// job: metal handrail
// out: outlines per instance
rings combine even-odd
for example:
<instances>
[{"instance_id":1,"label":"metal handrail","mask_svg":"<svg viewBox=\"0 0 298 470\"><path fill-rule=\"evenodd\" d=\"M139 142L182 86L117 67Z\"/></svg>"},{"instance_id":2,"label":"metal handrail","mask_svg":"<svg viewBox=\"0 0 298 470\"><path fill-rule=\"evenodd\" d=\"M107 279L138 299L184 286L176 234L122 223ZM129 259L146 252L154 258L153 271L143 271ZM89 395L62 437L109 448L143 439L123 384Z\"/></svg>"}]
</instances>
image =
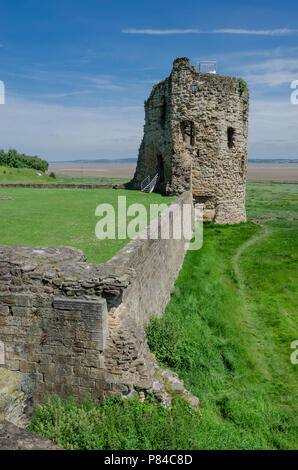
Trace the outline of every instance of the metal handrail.
<instances>
[{"instance_id":1,"label":"metal handrail","mask_svg":"<svg viewBox=\"0 0 298 470\"><path fill-rule=\"evenodd\" d=\"M158 173L151 179L150 180L150 176L146 177L141 183L141 190L142 192L151 193L154 189L158 181L159 177L159 173Z\"/></svg>"},{"instance_id":2,"label":"metal handrail","mask_svg":"<svg viewBox=\"0 0 298 470\"><path fill-rule=\"evenodd\" d=\"M216 74L217 72L217 62L215 61L200 61L196 66L197 71L201 73L211 73Z\"/></svg>"}]
</instances>

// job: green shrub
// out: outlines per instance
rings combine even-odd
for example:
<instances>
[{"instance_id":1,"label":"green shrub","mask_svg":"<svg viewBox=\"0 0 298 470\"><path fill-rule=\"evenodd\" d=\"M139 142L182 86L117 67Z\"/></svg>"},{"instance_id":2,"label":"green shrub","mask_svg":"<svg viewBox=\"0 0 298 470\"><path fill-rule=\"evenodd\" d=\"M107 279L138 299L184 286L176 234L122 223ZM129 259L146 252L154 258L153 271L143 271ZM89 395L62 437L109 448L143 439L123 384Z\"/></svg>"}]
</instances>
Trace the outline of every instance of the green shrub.
<instances>
[{"instance_id":1,"label":"green shrub","mask_svg":"<svg viewBox=\"0 0 298 470\"><path fill-rule=\"evenodd\" d=\"M200 425L200 413L192 408L180 399L176 398L171 409L165 408L155 399L149 396L142 404L139 399L130 399L112 398L103 403L87 402L79 406L73 399L63 400L57 397L51 399L45 405L37 407L34 420L29 429L53 441L64 448L72 450L116 450L121 449L125 450L142 449L196 449L194 436L196 436Z\"/></svg>"},{"instance_id":2,"label":"green shrub","mask_svg":"<svg viewBox=\"0 0 298 470\"><path fill-rule=\"evenodd\" d=\"M241 94L246 90L247 86L246 82L242 79L240 79L242 78L238 79L239 83L240 94Z\"/></svg>"},{"instance_id":3,"label":"green shrub","mask_svg":"<svg viewBox=\"0 0 298 470\"><path fill-rule=\"evenodd\" d=\"M195 345L188 341L186 332L181 325L168 316L165 316L159 320L157 317L153 317L146 329L148 343L151 350L156 356L158 360L162 362L165 365L172 368L182 368L188 371L192 363L193 352Z\"/></svg>"},{"instance_id":4,"label":"green shrub","mask_svg":"<svg viewBox=\"0 0 298 470\"><path fill-rule=\"evenodd\" d=\"M6 154L4 150L0 150L0 165L16 168L32 168L44 172L48 169L48 161L43 160L36 156L26 156L28 155L18 153L15 149L10 149Z\"/></svg>"}]
</instances>

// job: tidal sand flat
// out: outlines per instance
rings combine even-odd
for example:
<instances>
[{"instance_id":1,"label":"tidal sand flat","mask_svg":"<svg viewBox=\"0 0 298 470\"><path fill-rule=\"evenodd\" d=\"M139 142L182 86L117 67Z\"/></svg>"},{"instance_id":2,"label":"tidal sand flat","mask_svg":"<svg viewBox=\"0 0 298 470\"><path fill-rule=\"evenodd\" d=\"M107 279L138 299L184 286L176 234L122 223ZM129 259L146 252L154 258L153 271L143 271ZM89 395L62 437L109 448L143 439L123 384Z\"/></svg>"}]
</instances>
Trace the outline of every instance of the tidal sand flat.
<instances>
[{"instance_id":1,"label":"tidal sand flat","mask_svg":"<svg viewBox=\"0 0 298 470\"><path fill-rule=\"evenodd\" d=\"M49 171L52 171L58 175L61 174L79 177L96 177L119 178L132 178L136 167L136 163L124 163L114 162L108 163L96 162L92 163L82 162L78 163L74 162L62 162L60 163L54 163L50 164ZM247 180L250 181L298 181L298 164L284 163L280 164L274 163L248 163Z\"/></svg>"},{"instance_id":2,"label":"tidal sand flat","mask_svg":"<svg viewBox=\"0 0 298 470\"><path fill-rule=\"evenodd\" d=\"M49 166L49 172L53 171L55 174L59 175L60 174L77 177L97 177L120 178L127 178L129 179L133 177L136 165L136 163L121 163L117 162L105 163L98 162L90 163L63 162L61 163L51 163Z\"/></svg>"},{"instance_id":3,"label":"tidal sand flat","mask_svg":"<svg viewBox=\"0 0 298 470\"><path fill-rule=\"evenodd\" d=\"M280 164L272 163L248 163L247 176L248 181L259 181L257 180L266 181L298 181L298 164L294 163L284 163Z\"/></svg>"}]
</instances>

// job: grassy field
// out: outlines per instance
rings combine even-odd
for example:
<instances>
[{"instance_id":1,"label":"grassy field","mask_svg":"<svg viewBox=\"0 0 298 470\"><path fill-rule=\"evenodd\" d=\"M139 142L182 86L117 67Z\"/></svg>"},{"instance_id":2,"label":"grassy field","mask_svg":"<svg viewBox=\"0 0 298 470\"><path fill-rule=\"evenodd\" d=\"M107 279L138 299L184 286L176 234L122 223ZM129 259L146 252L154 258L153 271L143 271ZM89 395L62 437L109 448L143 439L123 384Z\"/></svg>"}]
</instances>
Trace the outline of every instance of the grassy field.
<instances>
[{"instance_id":1,"label":"grassy field","mask_svg":"<svg viewBox=\"0 0 298 470\"><path fill-rule=\"evenodd\" d=\"M70 400L65 402L57 398L37 410L31 429L65 447L73 449L297 449L297 366L290 363L291 342L297 339L297 257L298 249L297 228L298 185L254 184L248 186L247 208L249 217L255 219L279 217L275 220L231 226L207 225L204 230L204 244L201 250L188 252L163 319L153 318L147 330L148 343L162 365L174 369L184 381L189 390L200 398L202 407L199 413L175 398L172 409L165 409L150 396L142 405L138 400L112 399L100 405L88 403L80 407Z\"/></svg>"},{"instance_id":2,"label":"grassy field","mask_svg":"<svg viewBox=\"0 0 298 470\"><path fill-rule=\"evenodd\" d=\"M247 210L247 215L249 219L274 217L283 219L290 218L298 218L298 184L288 183L281 184L271 183L262 184L258 183L251 183L247 185L247 202L246 206Z\"/></svg>"},{"instance_id":3,"label":"grassy field","mask_svg":"<svg viewBox=\"0 0 298 470\"><path fill-rule=\"evenodd\" d=\"M88 177L74 177L66 175L57 175L54 179L47 174L37 170L26 168L15 168L0 166L0 184L122 184L128 181L128 180L124 178Z\"/></svg>"},{"instance_id":4,"label":"grassy field","mask_svg":"<svg viewBox=\"0 0 298 470\"><path fill-rule=\"evenodd\" d=\"M156 193L146 194L137 191L106 189L98 190L86 189L42 189L20 188L0 188L0 197L11 197L11 200L0 200L0 245L54 246L62 245L75 247L81 249L87 257L88 261L92 263L99 263L108 260L130 240L98 240L95 235L95 227L99 219L95 214L96 206L102 203L112 204L117 215L117 196L127 196L127 206L133 203L141 203L148 207L150 203L170 203L174 198L164 197Z\"/></svg>"}]
</instances>

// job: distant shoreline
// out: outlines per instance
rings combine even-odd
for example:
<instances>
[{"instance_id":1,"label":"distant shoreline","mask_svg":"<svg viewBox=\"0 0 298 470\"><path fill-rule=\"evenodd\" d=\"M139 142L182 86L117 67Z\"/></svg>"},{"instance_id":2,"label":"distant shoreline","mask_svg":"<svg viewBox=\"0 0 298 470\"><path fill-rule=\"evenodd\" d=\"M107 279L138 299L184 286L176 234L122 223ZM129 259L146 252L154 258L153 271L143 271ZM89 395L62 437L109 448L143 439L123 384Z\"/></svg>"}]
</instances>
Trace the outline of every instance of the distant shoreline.
<instances>
[{"instance_id":1,"label":"distant shoreline","mask_svg":"<svg viewBox=\"0 0 298 470\"><path fill-rule=\"evenodd\" d=\"M86 163L137 163L137 158L123 158L121 159L96 159L92 160L88 159L75 160L59 161L54 161L48 163L50 164L58 164L73 163L77 164Z\"/></svg>"},{"instance_id":2,"label":"distant shoreline","mask_svg":"<svg viewBox=\"0 0 298 470\"><path fill-rule=\"evenodd\" d=\"M137 163L137 158L124 158L122 159L96 159L92 160L88 159L84 160L83 159L79 160L56 161L49 162L49 164L63 164L72 163L76 164L93 163L130 163ZM258 164L262 163L269 164L278 164L291 163L298 164L298 159L283 159L279 158L273 159L267 159L263 158L257 159L248 158L248 163L254 163Z\"/></svg>"},{"instance_id":3,"label":"distant shoreline","mask_svg":"<svg viewBox=\"0 0 298 470\"><path fill-rule=\"evenodd\" d=\"M137 162L136 160L131 161L113 161L111 160L102 162L93 160L94 161L64 162L53 163L49 165L49 171L59 175L66 175L76 177L94 177L121 178L132 179L134 174ZM247 170L247 180L250 181L298 181L298 160L290 163L286 160L282 161L274 161L270 160L265 163L261 160L256 162L255 159L248 161Z\"/></svg>"}]
</instances>

